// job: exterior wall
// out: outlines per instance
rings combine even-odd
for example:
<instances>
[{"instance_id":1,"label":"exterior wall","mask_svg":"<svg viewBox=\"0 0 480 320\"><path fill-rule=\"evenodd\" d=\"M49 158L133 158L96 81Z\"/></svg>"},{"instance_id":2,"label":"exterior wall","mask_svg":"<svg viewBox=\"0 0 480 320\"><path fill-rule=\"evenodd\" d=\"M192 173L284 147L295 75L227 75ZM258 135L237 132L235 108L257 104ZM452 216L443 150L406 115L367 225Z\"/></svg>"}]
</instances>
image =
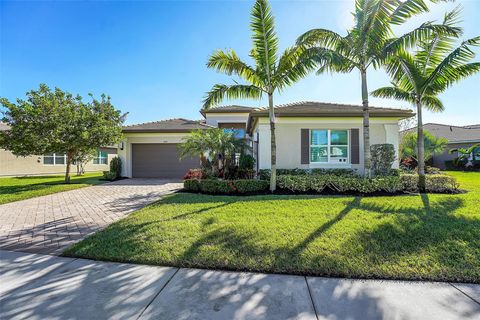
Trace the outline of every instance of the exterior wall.
<instances>
[{"instance_id":1,"label":"exterior wall","mask_svg":"<svg viewBox=\"0 0 480 320\"><path fill-rule=\"evenodd\" d=\"M118 155L122 161L122 176L127 177L132 177L132 144L137 143L181 143L183 139L189 135L189 133L124 133L123 150L120 147L118 150Z\"/></svg>"},{"instance_id":2,"label":"exterior wall","mask_svg":"<svg viewBox=\"0 0 480 320\"><path fill-rule=\"evenodd\" d=\"M7 150L0 149L0 176L22 176L37 175L60 174L64 174L66 170L66 165L43 165L43 155L37 156L17 157ZM109 165L102 165L95 164L91 161L85 165L85 171L88 172L104 171L109 170ZM116 156L117 150L114 148L101 148L100 150L108 153L108 164L112 158ZM76 166L72 165L71 169L74 174L76 171Z\"/></svg>"},{"instance_id":3,"label":"exterior wall","mask_svg":"<svg viewBox=\"0 0 480 320\"><path fill-rule=\"evenodd\" d=\"M364 161L363 152L363 129L362 118L277 118L276 129L277 155L277 168L286 169L303 168L301 169L318 168L347 168L356 170L362 174ZM353 128L359 129L360 160L358 164L301 164L301 145L300 141L301 133L301 129L351 129ZM397 119L378 119L372 118L370 122L370 132L371 144L386 143L390 143L394 145L398 159L398 148L399 132ZM259 169L270 169L270 128L267 118L260 118L253 131L259 133L258 154L258 165ZM394 168L398 168L398 160L393 165Z\"/></svg>"},{"instance_id":4,"label":"exterior wall","mask_svg":"<svg viewBox=\"0 0 480 320\"><path fill-rule=\"evenodd\" d=\"M218 127L218 123L248 123L249 113L206 113L206 124L211 126Z\"/></svg>"}]
</instances>

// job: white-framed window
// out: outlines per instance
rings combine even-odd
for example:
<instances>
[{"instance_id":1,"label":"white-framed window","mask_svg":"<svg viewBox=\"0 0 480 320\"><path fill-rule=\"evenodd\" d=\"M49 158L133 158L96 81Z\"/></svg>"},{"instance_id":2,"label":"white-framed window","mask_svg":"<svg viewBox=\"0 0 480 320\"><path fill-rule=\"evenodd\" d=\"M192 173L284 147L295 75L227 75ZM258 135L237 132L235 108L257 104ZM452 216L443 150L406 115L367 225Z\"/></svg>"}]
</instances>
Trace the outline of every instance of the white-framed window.
<instances>
[{"instance_id":1,"label":"white-framed window","mask_svg":"<svg viewBox=\"0 0 480 320\"><path fill-rule=\"evenodd\" d=\"M66 154L52 153L48 154L43 155L43 164L46 165L65 165L66 163Z\"/></svg>"},{"instance_id":2,"label":"white-framed window","mask_svg":"<svg viewBox=\"0 0 480 320\"><path fill-rule=\"evenodd\" d=\"M96 155L93 159L93 164L108 164L108 153L103 151L101 151L99 150Z\"/></svg>"},{"instance_id":3,"label":"white-framed window","mask_svg":"<svg viewBox=\"0 0 480 320\"><path fill-rule=\"evenodd\" d=\"M310 129L310 163L349 163L349 130L345 129Z\"/></svg>"}]
</instances>

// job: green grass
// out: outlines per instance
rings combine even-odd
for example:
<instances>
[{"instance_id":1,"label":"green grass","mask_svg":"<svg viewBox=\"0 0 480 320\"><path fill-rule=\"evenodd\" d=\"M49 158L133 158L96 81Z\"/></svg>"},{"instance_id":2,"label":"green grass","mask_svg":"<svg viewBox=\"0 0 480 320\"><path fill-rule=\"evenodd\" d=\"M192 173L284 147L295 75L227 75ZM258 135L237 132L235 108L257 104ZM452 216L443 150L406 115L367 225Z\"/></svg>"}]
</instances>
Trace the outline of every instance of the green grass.
<instances>
[{"instance_id":1,"label":"green grass","mask_svg":"<svg viewBox=\"0 0 480 320\"><path fill-rule=\"evenodd\" d=\"M65 255L105 260L188 267L211 268L361 278L420 279L426 280L480 282L480 173L451 172L469 193L452 195L420 195L369 197L333 196L260 196L240 197L176 194L131 215L68 249Z\"/></svg>"},{"instance_id":2,"label":"green grass","mask_svg":"<svg viewBox=\"0 0 480 320\"><path fill-rule=\"evenodd\" d=\"M0 178L0 204L46 195L54 193L76 189L84 187L103 183L107 181L100 180L102 177L102 173L88 173L82 176L71 176L71 184L64 184L64 176L38 176L22 177Z\"/></svg>"}]
</instances>

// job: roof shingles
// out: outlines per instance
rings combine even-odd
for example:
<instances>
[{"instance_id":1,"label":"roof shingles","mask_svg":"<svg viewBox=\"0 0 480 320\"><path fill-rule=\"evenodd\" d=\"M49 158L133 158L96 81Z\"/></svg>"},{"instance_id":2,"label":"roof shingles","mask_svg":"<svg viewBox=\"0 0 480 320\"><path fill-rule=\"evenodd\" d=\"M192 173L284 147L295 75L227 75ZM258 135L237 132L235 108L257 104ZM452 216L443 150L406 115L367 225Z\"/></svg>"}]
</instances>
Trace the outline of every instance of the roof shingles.
<instances>
[{"instance_id":1,"label":"roof shingles","mask_svg":"<svg viewBox=\"0 0 480 320\"><path fill-rule=\"evenodd\" d=\"M171 119L152 122L148 122L139 124L130 125L123 127L123 132L185 132L189 132L193 130L204 129L212 128L210 126L200 121L191 120L180 118Z\"/></svg>"}]
</instances>

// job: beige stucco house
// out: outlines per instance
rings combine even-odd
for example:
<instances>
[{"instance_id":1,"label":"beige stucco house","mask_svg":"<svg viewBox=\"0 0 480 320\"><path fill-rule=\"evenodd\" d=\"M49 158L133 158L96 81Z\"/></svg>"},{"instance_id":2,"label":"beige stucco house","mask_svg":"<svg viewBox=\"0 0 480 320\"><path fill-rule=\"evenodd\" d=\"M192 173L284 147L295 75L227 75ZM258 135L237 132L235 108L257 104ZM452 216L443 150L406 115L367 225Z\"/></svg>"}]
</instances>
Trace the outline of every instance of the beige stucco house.
<instances>
[{"instance_id":1,"label":"beige stucco house","mask_svg":"<svg viewBox=\"0 0 480 320\"><path fill-rule=\"evenodd\" d=\"M181 178L188 169L199 167L200 163L198 157L180 160L177 148L179 143L193 130L206 130L216 127L234 130L239 138L246 138L252 146L258 169L270 169L270 129L267 109L241 106L223 106L200 112L205 119L198 121L183 119L173 119L127 126L123 131L125 139L120 145L118 154L124 164L122 174L127 177L144 177ZM276 107L277 168L291 169L296 168L348 168L362 172L363 162L363 141L362 106L312 102L297 102ZM393 144L398 156L399 134L399 120L413 116L412 111L403 109L370 107L370 144L385 143ZM393 165L398 168L398 161Z\"/></svg>"},{"instance_id":2,"label":"beige stucco house","mask_svg":"<svg viewBox=\"0 0 480 320\"><path fill-rule=\"evenodd\" d=\"M4 149L0 149L0 176L24 176L37 175L60 174L64 174L66 170L66 163L65 154L53 154L39 155L24 157L18 157L14 155L9 151ZM109 170L109 164L111 159L117 154L117 147L99 148L97 155L88 163L84 167L86 172L104 171ZM4 123L0 123L0 130L8 130L8 126ZM75 172L75 166L72 167L72 172Z\"/></svg>"}]
</instances>

